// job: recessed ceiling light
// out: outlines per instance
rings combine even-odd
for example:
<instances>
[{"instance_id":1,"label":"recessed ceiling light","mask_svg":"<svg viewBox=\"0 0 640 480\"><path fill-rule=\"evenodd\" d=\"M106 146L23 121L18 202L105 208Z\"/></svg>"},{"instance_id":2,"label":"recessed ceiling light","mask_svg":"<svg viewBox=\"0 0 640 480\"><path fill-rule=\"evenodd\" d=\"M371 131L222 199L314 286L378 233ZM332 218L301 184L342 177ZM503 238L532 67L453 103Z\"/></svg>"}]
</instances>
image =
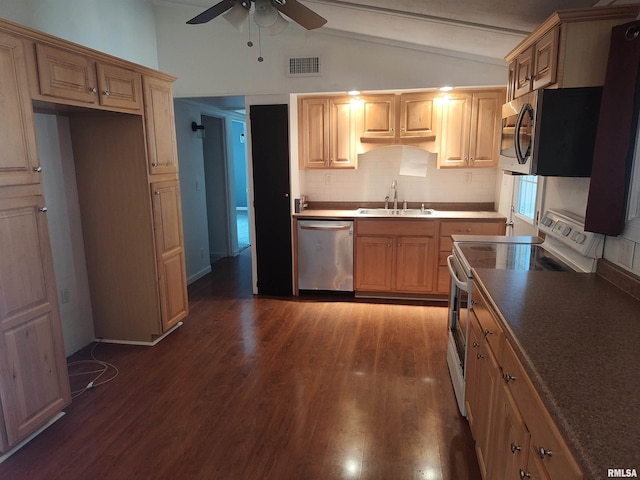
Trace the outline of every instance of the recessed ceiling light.
<instances>
[{"instance_id":1,"label":"recessed ceiling light","mask_svg":"<svg viewBox=\"0 0 640 480\"><path fill-rule=\"evenodd\" d=\"M351 90L347 92L350 95L355 96L360 94L361 92L358 90Z\"/></svg>"},{"instance_id":2,"label":"recessed ceiling light","mask_svg":"<svg viewBox=\"0 0 640 480\"><path fill-rule=\"evenodd\" d=\"M441 91L445 92L453 90L453 87L451 86L444 86L440 88L440 92Z\"/></svg>"}]
</instances>

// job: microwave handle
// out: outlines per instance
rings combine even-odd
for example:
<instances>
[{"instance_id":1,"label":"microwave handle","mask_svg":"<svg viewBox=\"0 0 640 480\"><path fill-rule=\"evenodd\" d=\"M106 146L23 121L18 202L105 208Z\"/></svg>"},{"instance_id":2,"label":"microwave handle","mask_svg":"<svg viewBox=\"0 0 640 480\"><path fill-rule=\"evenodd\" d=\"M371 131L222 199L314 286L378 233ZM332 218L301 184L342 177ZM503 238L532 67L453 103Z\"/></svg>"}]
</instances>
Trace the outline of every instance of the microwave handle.
<instances>
[{"instance_id":1,"label":"microwave handle","mask_svg":"<svg viewBox=\"0 0 640 480\"><path fill-rule=\"evenodd\" d=\"M530 143L524 155L522 152L522 147L520 143L520 130L522 126L524 119L525 115L528 113L531 120L533 120L533 108L530 104L526 103L522 107L517 118L514 131L514 141L515 151L518 163L524 165L527 161L528 156L529 158L531 147Z\"/></svg>"}]
</instances>

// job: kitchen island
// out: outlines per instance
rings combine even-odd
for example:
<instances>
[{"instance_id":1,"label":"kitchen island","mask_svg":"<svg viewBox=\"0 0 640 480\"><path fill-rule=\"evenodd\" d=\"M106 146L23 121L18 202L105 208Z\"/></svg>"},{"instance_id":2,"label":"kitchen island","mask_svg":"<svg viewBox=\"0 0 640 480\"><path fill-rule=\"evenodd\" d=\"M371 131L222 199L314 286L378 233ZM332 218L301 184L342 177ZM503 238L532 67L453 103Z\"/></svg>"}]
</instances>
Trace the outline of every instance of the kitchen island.
<instances>
[{"instance_id":1,"label":"kitchen island","mask_svg":"<svg viewBox=\"0 0 640 480\"><path fill-rule=\"evenodd\" d=\"M585 479L600 479L609 477L609 469L620 469L632 475L633 469L640 472L640 423L637 419L640 403L640 302L599 275L581 273L474 269L474 276L480 289L501 321L507 342L511 345L531 382L579 465Z\"/></svg>"}]
</instances>

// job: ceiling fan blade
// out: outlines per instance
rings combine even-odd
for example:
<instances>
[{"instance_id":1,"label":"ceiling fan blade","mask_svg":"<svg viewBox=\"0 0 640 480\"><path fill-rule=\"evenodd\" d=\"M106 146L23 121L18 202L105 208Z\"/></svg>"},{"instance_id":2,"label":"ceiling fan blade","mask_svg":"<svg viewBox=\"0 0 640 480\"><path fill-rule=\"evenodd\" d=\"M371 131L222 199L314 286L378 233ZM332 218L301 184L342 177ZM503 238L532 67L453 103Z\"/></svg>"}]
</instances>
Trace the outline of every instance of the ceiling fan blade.
<instances>
[{"instance_id":1,"label":"ceiling fan blade","mask_svg":"<svg viewBox=\"0 0 640 480\"><path fill-rule=\"evenodd\" d=\"M308 30L315 29L320 27L327 23L327 20L296 0L288 0L282 5L274 5L279 11L288 17Z\"/></svg>"},{"instance_id":2,"label":"ceiling fan blade","mask_svg":"<svg viewBox=\"0 0 640 480\"><path fill-rule=\"evenodd\" d=\"M237 0L222 0L222 1L203 12L185 23L189 24L200 24L208 22L233 7Z\"/></svg>"}]
</instances>

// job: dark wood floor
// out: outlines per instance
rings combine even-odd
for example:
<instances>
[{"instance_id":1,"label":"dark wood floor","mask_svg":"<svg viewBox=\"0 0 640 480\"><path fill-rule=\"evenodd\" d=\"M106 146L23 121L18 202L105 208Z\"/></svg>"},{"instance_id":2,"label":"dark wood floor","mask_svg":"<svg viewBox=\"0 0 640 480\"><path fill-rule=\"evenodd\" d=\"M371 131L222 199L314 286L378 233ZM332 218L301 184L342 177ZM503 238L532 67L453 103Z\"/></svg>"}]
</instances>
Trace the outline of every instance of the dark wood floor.
<instances>
[{"instance_id":1,"label":"dark wood floor","mask_svg":"<svg viewBox=\"0 0 640 480\"><path fill-rule=\"evenodd\" d=\"M0 465L0 479L249 479L374 479L395 480L414 479L475 480L480 478L468 426L457 410L445 360L446 312L444 308L335 300L262 298L251 296L249 249L237 258L219 261L211 274L190 286L191 313L184 325L154 347L99 344L95 350L96 357L116 364L121 373L114 381L81 395L67 408L65 416ZM88 356L87 349L74 357Z\"/></svg>"}]
</instances>

